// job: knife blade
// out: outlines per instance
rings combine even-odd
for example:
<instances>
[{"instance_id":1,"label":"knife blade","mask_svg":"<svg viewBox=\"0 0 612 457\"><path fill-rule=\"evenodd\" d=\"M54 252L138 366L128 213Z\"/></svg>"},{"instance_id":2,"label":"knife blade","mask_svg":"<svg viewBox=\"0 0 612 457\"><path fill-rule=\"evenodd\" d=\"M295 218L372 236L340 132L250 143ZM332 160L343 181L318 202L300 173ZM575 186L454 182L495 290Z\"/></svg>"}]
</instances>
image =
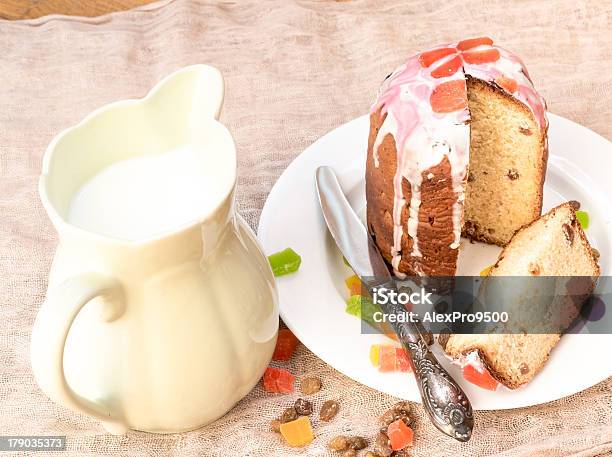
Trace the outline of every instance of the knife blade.
<instances>
[{"instance_id":1,"label":"knife blade","mask_svg":"<svg viewBox=\"0 0 612 457\"><path fill-rule=\"evenodd\" d=\"M409 320L387 319L391 324L399 340L409 356L422 400L423 405L433 423L440 431L462 442L468 441L471 437L474 423L472 407L464 391L440 364L423 338L419 329L419 324ZM394 278L390 274L387 266L375 243L344 195L334 171L329 167L323 166L316 170L315 177L317 192L324 219L330 232L338 247L354 271L371 293L375 287L397 290ZM383 304L378 303L385 316L403 314L407 311L401 304L388 300Z\"/></svg>"}]
</instances>

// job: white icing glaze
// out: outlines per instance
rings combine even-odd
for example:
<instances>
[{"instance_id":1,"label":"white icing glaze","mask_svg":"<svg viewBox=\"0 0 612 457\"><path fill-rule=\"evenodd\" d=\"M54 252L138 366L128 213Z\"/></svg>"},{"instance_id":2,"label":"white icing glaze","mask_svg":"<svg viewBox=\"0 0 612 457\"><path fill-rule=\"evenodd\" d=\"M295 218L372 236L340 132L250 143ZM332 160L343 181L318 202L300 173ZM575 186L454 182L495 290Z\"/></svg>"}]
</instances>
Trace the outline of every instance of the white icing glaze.
<instances>
[{"instance_id":1,"label":"white icing glaze","mask_svg":"<svg viewBox=\"0 0 612 457\"><path fill-rule=\"evenodd\" d=\"M405 178L410 186L411 193L408 208L407 233L412 240L411 257L422 257L417 236L421 201L422 176L424 171L439 164L446 157L450 163L452 187L457 197L452 208L453 241L449 247L456 250L460 245L467 166L469 162L469 115L467 104L466 74L485 81L494 83L529 107L541 128L547 129L544 101L536 92L520 59L512 53L493 45L490 39L478 39L476 45L470 46L469 40L441 47L413 56L386 79L371 112L381 111L381 115L386 115L375 140L372 152L375 166L379 166L378 148L388 133L394 137L397 153L397 167L393 182L394 188L392 266L396 275L400 275L399 267L403 253L401 247L404 230L401 218L406 201L401 183ZM423 271L418 262L414 262L413 269L421 276ZM430 56L440 51L444 54L439 58ZM429 173L426 179L433 179L433 174ZM450 96L447 89L452 86Z\"/></svg>"},{"instance_id":2,"label":"white icing glaze","mask_svg":"<svg viewBox=\"0 0 612 457\"><path fill-rule=\"evenodd\" d=\"M465 355L463 355L454 361L462 368L468 365L470 365L479 372L483 373L487 370L482 361L477 351L472 351Z\"/></svg>"}]
</instances>

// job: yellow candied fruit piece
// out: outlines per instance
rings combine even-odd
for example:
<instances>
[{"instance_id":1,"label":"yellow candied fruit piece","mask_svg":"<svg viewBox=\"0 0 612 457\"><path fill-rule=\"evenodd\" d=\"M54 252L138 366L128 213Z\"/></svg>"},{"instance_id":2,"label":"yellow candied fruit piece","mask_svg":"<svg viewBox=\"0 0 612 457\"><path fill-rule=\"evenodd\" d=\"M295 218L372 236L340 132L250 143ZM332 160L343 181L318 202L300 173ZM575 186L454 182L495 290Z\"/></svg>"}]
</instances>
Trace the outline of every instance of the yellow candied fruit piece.
<instances>
[{"instance_id":1,"label":"yellow candied fruit piece","mask_svg":"<svg viewBox=\"0 0 612 457\"><path fill-rule=\"evenodd\" d=\"M370 349L370 360L372 364L374 367L378 367L379 363L380 351L380 345L372 345Z\"/></svg>"},{"instance_id":2,"label":"yellow candied fruit piece","mask_svg":"<svg viewBox=\"0 0 612 457\"><path fill-rule=\"evenodd\" d=\"M485 268L480 272L480 276L483 277L484 277L488 276L491 272L494 266L495 265L491 265Z\"/></svg>"},{"instance_id":3,"label":"yellow candied fruit piece","mask_svg":"<svg viewBox=\"0 0 612 457\"><path fill-rule=\"evenodd\" d=\"M289 445L295 447L302 447L312 442L314 438L313 430L311 426L310 419L306 416L302 416L295 420L280 424L280 432L281 434Z\"/></svg>"},{"instance_id":4,"label":"yellow candied fruit piece","mask_svg":"<svg viewBox=\"0 0 612 457\"><path fill-rule=\"evenodd\" d=\"M353 275L345 279L345 283L348 289L351 296L354 295L361 295L361 290L362 286L361 281L357 275Z\"/></svg>"}]
</instances>

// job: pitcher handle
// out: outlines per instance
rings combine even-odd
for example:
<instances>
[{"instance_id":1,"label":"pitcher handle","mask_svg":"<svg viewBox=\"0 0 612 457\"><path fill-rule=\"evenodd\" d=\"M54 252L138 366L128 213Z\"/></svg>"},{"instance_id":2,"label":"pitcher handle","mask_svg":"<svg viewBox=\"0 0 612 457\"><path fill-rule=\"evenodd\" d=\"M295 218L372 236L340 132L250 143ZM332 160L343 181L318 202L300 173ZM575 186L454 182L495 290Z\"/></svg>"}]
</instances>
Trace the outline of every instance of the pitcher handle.
<instances>
[{"instance_id":1,"label":"pitcher handle","mask_svg":"<svg viewBox=\"0 0 612 457\"><path fill-rule=\"evenodd\" d=\"M107 407L78 396L69 386L65 377L63 360L66 341L72 324L83 307L90 301L99 296L105 296L102 320L112 322L121 316L126 308L123 289L119 281L113 277L97 273L82 273L66 280L49 293L38 313L33 327L31 341L31 361L34 374L41 388L50 398L74 410L94 417L102 421L105 428L110 432L116 434L125 433L128 429L122 414Z\"/></svg>"}]
</instances>

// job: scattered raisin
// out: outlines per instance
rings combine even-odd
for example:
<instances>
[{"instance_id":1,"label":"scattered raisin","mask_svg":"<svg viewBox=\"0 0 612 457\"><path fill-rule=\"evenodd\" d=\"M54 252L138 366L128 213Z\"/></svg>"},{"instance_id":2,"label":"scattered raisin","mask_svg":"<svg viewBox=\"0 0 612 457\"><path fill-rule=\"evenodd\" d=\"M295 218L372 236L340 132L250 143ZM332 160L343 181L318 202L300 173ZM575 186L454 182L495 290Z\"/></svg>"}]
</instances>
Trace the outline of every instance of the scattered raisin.
<instances>
[{"instance_id":1,"label":"scattered raisin","mask_svg":"<svg viewBox=\"0 0 612 457\"><path fill-rule=\"evenodd\" d=\"M434 306L434 311L437 313L445 313L448 309L448 303L445 301L444 300L437 302Z\"/></svg>"},{"instance_id":2,"label":"scattered raisin","mask_svg":"<svg viewBox=\"0 0 612 457\"><path fill-rule=\"evenodd\" d=\"M411 408L409 403L405 401L402 401L395 404L380 417L379 420L380 431L383 433L387 433L387 428L391 423L397 421L395 420L401 419L406 425L410 425L411 421L410 414Z\"/></svg>"},{"instance_id":3,"label":"scattered raisin","mask_svg":"<svg viewBox=\"0 0 612 457\"><path fill-rule=\"evenodd\" d=\"M409 402L407 401L401 401L396 403L395 403L392 408L395 411L405 414L405 415L409 415L411 411L411 406Z\"/></svg>"},{"instance_id":4,"label":"scattered raisin","mask_svg":"<svg viewBox=\"0 0 612 457\"><path fill-rule=\"evenodd\" d=\"M312 403L304 399L300 398L298 398L294 404L294 408L298 415L304 416L308 416L313 413L312 412Z\"/></svg>"},{"instance_id":5,"label":"scattered raisin","mask_svg":"<svg viewBox=\"0 0 612 457\"><path fill-rule=\"evenodd\" d=\"M517 170L515 169L509 169L507 175L510 180L517 180L520 176Z\"/></svg>"},{"instance_id":6,"label":"scattered raisin","mask_svg":"<svg viewBox=\"0 0 612 457\"><path fill-rule=\"evenodd\" d=\"M399 286L399 288L398 292L401 293L405 293L409 295L413 293L413 291L410 287L402 285L403 286ZM402 252L400 251L398 251L398 254Z\"/></svg>"},{"instance_id":7,"label":"scattered raisin","mask_svg":"<svg viewBox=\"0 0 612 457\"><path fill-rule=\"evenodd\" d=\"M334 400L328 400L322 405L319 416L320 420L327 422L331 421L338 413L340 407L338 402Z\"/></svg>"},{"instance_id":8,"label":"scattered raisin","mask_svg":"<svg viewBox=\"0 0 612 457\"><path fill-rule=\"evenodd\" d=\"M303 394L307 395L311 395L321 390L322 384L321 380L316 377L307 377L301 380L300 386L300 390Z\"/></svg>"},{"instance_id":9,"label":"scattered raisin","mask_svg":"<svg viewBox=\"0 0 612 457\"><path fill-rule=\"evenodd\" d=\"M337 451L339 452L348 449L349 445L349 440L346 436L340 435L333 438L333 439L329 441L328 446L331 450Z\"/></svg>"},{"instance_id":10,"label":"scattered raisin","mask_svg":"<svg viewBox=\"0 0 612 457\"><path fill-rule=\"evenodd\" d=\"M527 136L531 136L532 134L532 133L531 129L520 126L519 125L519 129L520 133L521 133Z\"/></svg>"},{"instance_id":11,"label":"scattered raisin","mask_svg":"<svg viewBox=\"0 0 612 457\"><path fill-rule=\"evenodd\" d=\"M598 261L600 257L600 252L595 248L591 248L593 256L596 261Z\"/></svg>"},{"instance_id":12,"label":"scattered raisin","mask_svg":"<svg viewBox=\"0 0 612 457\"><path fill-rule=\"evenodd\" d=\"M579 202L575 200L572 200L568 202L572 208L576 211L579 210L581 205L580 202Z\"/></svg>"},{"instance_id":13,"label":"scattered raisin","mask_svg":"<svg viewBox=\"0 0 612 457\"><path fill-rule=\"evenodd\" d=\"M421 335L428 346L429 346L433 345L434 341L434 338L432 333L430 332L424 331L426 332L422 332Z\"/></svg>"},{"instance_id":14,"label":"scattered raisin","mask_svg":"<svg viewBox=\"0 0 612 457\"><path fill-rule=\"evenodd\" d=\"M351 449L358 450L365 449L368 444L364 437L358 436L353 437L349 438L348 443L348 447Z\"/></svg>"},{"instance_id":15,"label":"scattered raisin","mask_svg":"<svg viewBox=\"0 0 612 457\"><path fill-rule=\"evenodd\" d=\"M465 221L463 231L465 233L466 237L470 238L475 237L479 229L478 225L475 222L471 221Z\"/></svg>"},{"instance_id":16,"label":"scattered raisin","mask_svg":"<svg viewBox=\"0 0 612 457\"><path fill-rule=\"evenodd\" d=\"M386 427L390 424L396 420L395 413L396 412L391 409L385 412L379 419L379 424L381 428L386 430Z\"/></svg>"},{"instance_id":17,"label":"scattered raisin","mask_svg":"<svg viewBox=\"0 0 612 457\"><path fill-rule=\"evenodd\" d=\"M279 433L280 431L280 427L281 421L277 419L275 419L270 422L270 430L276 433Z\"/></svg>"},{"instance_id":18,"label":"scattered raisin","mask_svg":"<svg viewBox=\"0 0 612 457\"><path fill-rule=\"evenodd\" d=\"M523 362L519 368L522 375L527 374L529 372L529 368L527 364Z\"/></svg>"},{"instance_id":19,"label":"scattered raisin","mask_svg":"<svg viewBox=\"0 0 612 457\"><path fill-rule=\"evenodd\" d=\"M381 432L377 436L374 445L374 452L381 457L388 457L391 455L392 451L389 440L386 434Z\"/></svg>"},{"instance_id":20,"label":"scattered raisin","mask_svg":"<svg viewBox=\"0 0 612 457\"><path fill-rule=\"evenodd\" d=\"M474 175L472 172L469 172L468 175L467 182L473 182L475 180L475 176Z\"/></svg>"},{"instance_id":21,"label":"scattered raisin","mask_svg":"<svg viewBox=\"0 0 612 457\"><path fill-rule=\"evenodd\" d=\"M280 421L283 423L290 422L297 419L298 418L298 414L295 408L291 407L286 409L285 410L280 417Z\"/></svg>"},{"instance_id":22,"label":"scattered raisin","mask_svg":"<svg viewBox=\"0 0 612 457\"><path fill-rule=\"evenodd\" d=\"M443 329L441 333L438 336L438 344L443 348L445 348L448 341L450 337L451 333L449 329Z\"/></svg>"},{"instance_id":23,"label":"scattered raisin","mask_svg":"<svg viewBox=\"0 0 612 457\"><path fill-rule=\"evenodd\" d=\"M570 246L573 242L574 236L574 231L571 226L565 223L562 226L563 231L566 239L570 244Z\"/></svg>"}]
</instances>

